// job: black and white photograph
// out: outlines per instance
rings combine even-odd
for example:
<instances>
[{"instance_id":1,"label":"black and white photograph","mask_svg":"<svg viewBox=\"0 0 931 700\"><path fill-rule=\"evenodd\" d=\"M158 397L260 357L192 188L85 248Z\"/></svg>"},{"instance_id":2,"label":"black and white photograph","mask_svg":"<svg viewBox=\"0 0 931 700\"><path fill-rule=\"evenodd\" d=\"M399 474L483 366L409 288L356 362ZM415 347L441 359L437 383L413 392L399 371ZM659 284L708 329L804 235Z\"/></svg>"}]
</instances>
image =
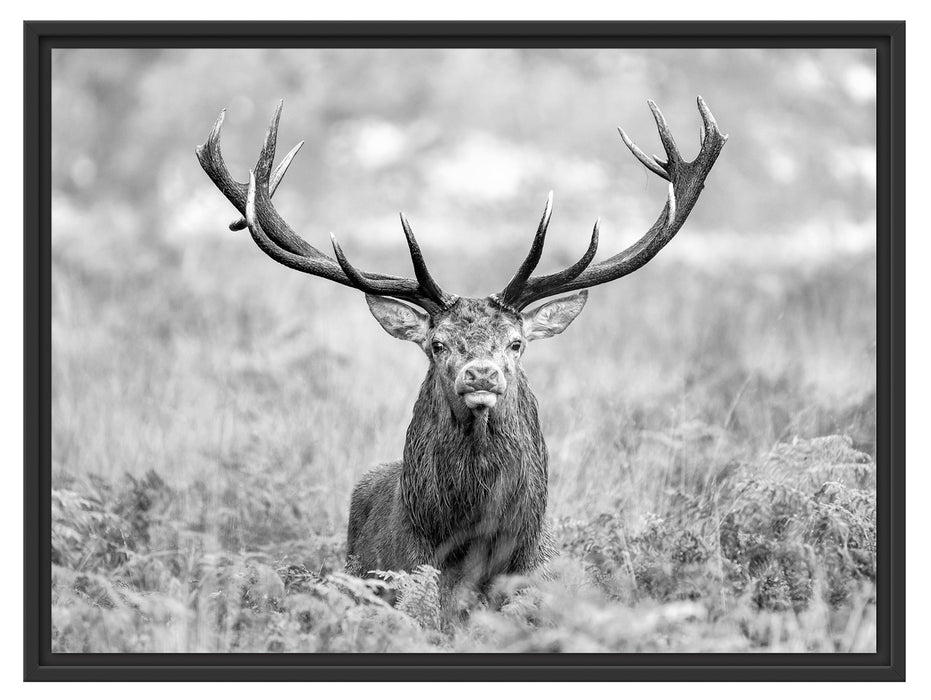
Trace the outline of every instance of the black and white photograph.
<instances>
[{"instance_id":1,"label":"black and white photograph","mask_svg":"<svg viewBox=\"0 0 931 700\"><path fill-rule=\"evenodd\" d=\"M875 654L877 640L877 56L868 48L264 48L55 48L51 53L51 653L56 654L265 653Z\"/></svg>"}]
</instances>

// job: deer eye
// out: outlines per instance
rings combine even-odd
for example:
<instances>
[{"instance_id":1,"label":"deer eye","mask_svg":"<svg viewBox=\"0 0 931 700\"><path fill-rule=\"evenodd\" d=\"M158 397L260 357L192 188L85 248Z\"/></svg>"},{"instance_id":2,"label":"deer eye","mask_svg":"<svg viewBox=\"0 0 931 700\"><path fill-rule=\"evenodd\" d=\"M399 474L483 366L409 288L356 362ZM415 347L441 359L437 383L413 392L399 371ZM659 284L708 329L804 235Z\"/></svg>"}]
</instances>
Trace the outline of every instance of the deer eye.
<instances>
[{"instance_id":1,"label":"deer eye","mask_svg":"<svg viewBox=\"0 0 931 700\"><path fill-rule=\"evenodd\" d=\"M446 346L442 343L438 341L434 341L431 346L432 351L434 355L438 355L442 353L446 350Z\"/></svg>"},{"instance_id":2,"label":"deer eye","mask_svg":"<svg viewBox=\"0 0 931 700\"><path fill-rule=\"evenodd\" d=\"M523 344L522 342L518 340L511 343L510 348L513 352L519 352L522 348Z\"/></svg>"}]
</instances>

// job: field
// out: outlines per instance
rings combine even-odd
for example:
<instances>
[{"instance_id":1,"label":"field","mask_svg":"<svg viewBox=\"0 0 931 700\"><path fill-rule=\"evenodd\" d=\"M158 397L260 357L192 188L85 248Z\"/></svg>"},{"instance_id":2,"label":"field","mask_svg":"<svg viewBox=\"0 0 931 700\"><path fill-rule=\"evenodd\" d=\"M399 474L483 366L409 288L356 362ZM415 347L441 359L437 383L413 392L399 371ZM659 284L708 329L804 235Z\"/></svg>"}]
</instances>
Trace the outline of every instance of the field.
<instances>
[{"instance_id":1,"label":"field","mask_svg":"<svg viewBox=\"0 0 931 700\"><path fill-rule=\"evenodd\" d=\"M875 251L872 242L872 115L870 57L751 52L740 62L716 53L671 52L661 62L640 54L475 53L429 64L410 56L325 55L317 61L284 53L138 52L117 61L89 54L57 52L54 68L52 642L58 652L527 652L846 652L875 650L875 616ZM546 572L503 580L462 619L439 604L435 571L426 569L364 582L342 574L350 490L368 467L400 456L411 409L426 367L422 352L383 334L357 292L286 270L263 257L246 234L224 231L233 211L197 168L192 152L222 105L231 106L224 151L241 178L259 145L266 113L287 94L281 147L310 138L275 202L311 243L323 247L331 227L362 268L409 275L400 226L390 208L405 206L438 281L453 292L477 295L500 290L526 251L547 189L556 188L557 202L543 272L575 260L597 215L604 217L602 258L634 240L661 208L665 190L617 144L612 125L622 122L650 153L657 140L640 96L657 98L683 139L698 129L693 87L711 83L718 94L703 93L731 138L688 225L658 258L631 277L593 290L583 313L563 335L530 346L523 363L539 401L550 456L549 515L560 549ZM804 143L828 150L829 169L811 166ZM384 586L398 590L395 608L377 595ZM160 109L169 84L178 108ZM269 60L277 67L273 79L260 79ZM544 76L554 92L535 90ZM796 150L779 147L791 133Z\"/></svg>"},{"instance_id":2,"label":"field","mask_svg":"<svg viewBox=\"0 0 931 700\"><path fill-rule=\"evenodd\" d=\"M564 336L532 345L524 362L538 394L551 457L550 516L556 523L561 552L548 579L503 580L497 597L462 622L440 616L429 572L393 583L408 593L397 610L385 606L366 583L342 575L349 490L368 465L397 456L425 362L417 349L383 335L358 294L280 270L255 251L241 285L192 284L180 265L104 275L56 250L54 343L53 644L58 651L599 651L848 651L874 648L875 513L872 274L869 258L776 275L743 270L722 286L720 276L660 262L612 288L593 293L590 306ZM252 244L240 238L195 254L194 266Z\"/></svg>"}]
</instances>

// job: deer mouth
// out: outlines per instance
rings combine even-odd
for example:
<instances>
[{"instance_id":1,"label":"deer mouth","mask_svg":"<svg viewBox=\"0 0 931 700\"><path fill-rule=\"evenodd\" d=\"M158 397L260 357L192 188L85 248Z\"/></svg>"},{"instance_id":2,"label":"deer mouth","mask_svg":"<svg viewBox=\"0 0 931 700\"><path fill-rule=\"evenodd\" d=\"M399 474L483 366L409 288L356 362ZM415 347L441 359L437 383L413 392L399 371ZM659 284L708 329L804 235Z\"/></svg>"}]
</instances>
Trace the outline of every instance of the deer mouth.
<instances>
[{"instance_id":1,"label":"deer mouth","mask_svg":"<svg viewBox=\"0 0 931 700\"><path fill-rule=\"evenodd\" d=\"M496 404L499 395L495 392L484 390L477 390L461 394L463 401L470 410L492 409Z\"/></svg>"}]
</instances>

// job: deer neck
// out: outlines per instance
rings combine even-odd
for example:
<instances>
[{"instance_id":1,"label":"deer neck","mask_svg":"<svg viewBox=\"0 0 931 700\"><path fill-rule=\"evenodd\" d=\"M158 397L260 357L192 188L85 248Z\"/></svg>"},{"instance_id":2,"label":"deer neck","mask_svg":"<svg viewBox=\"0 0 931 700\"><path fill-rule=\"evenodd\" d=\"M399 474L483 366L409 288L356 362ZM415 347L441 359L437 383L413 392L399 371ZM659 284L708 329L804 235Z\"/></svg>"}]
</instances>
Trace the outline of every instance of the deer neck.
<instances>
[{"instance_id":1,"label":"deer neck","mask_svg":"<svg viewBox=\"0 0 931 700\"><path fill-rule=\"evenodd\" d=\"M546 503L547 453L540 427L536 400L524 375L520 372L511 391L484 417L460 416L451 408L432 370L422 385L407 434L402 475L402 491L415 528L430 539L440 540L451 535L450 530L475 520L487 518L489 510L523 509L531 504L542 513Z\"/></svg>"}]
</instances>

